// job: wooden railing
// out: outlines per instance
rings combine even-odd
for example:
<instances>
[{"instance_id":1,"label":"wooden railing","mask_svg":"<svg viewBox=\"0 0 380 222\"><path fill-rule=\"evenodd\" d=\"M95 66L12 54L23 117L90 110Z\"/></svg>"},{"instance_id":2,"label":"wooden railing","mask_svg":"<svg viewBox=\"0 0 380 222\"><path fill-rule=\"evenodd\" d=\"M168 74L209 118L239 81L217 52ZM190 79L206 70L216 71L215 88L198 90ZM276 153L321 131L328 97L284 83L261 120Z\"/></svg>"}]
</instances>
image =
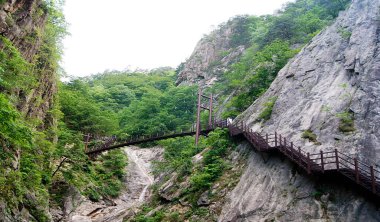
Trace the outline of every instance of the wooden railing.
<instances>
[{"instance_id":1,"label":"wooden railing","mask_svg":"<svg viewBox=\"0 0 380 222\"><path fill-rule=\"evenodd\" d=\"M242 122L231 124L226 120L221 120L214 123L206 129L201 131L202 134L206 134L218 127L223 128L228 128L231 136L243 135L248 142L256 149L261 152L268 152L275 151L281 153L307 172L309 174L322 174L328 171L335 171L343 175L359 185L370 191L378 197L380 197L380 170L374 166L359 160L341 152L336 149L331 151L320 151L316 153L311 153L304 151L301 147L293 145L294 143L275 131L273 134L262 134L255 132ZM196 131L195 126L187 131L181 131L169 133L159 133L154 135L137 137L130 137L125 140L121 140L114 137L106 139L100 146L95 146L86 151L89 156L94 157L105 151L127 146L172 138L195 135Z\"/></svg>"},{"instance_id":2,"label":"wooden railing","mask_svg":"<svg viewBox=\"0 0 380 222\"><path fill-rule=\"evenodd\" d=\"M283 154L303 169L309 174L322 174L328 171L335 171L350 179L357 184L370 191L378 197L380 197L380 170L375 168L376 167L341 152L336 149L329 151L322 151L315 153L310 153L305 151L300 147L295 145L285 137L278 133L262 135L253 131L243 123L237 123L228 125L229 131L231 136L243 135L257 150L262 152L277 151Z\"/></svg>"},{"instance_id":3,"label":"wooden railing","mask_svg":"<svg viewBox=\"0 0 380 222\"><path fill-rule=\"evenodd\" d=\"M98 138L101 142L97 145L93 146L89 146L85 152L88 156L95 157L101 153L107 151L127 146L140 144L150 142L162 140L179 137L195 135L196 131L195 125L189 129L185 131L183 130L171 132L165 132L148 135L129 137L125 139L121 139L116 137L110 137ZM215 121L211 126L207 126L207 129L201 130L201 134L205 135L212 131L216 128L220 127L221 128L227 128L227 120L221 120L219 121Z\"/></svg>"}]
</instances>

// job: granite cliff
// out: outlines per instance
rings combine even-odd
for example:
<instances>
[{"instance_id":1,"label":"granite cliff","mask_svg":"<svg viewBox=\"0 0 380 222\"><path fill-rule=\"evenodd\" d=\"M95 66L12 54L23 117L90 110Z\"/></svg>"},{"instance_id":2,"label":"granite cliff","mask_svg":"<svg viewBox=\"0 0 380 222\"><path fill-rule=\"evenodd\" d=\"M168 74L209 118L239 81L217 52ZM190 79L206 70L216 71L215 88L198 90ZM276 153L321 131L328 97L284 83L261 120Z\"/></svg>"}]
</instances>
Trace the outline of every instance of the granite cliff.
<instances>
[{"instance_id":1,"label":"granite cliff","mask_svg":"<svg viewBox=\"0 0 380 222\"><path fill-rule=\"evenodd\" d=\"M378 98L380 91L379 52L379 12L380 0L354 0L349 8L338 17L336 22L318 35L294 58L281 70L267 92L242 114L236 121L244 120L250 123L249 127L256 131L269 133L276 131L286 136L310 152L327 151L336 149L365 161L379 164L379 148L380 139L379 128L380 110ZM277 157L271 157L265 162L258 154L253 152L248 160L249 164L239 183L231 193L218 221L263 221L267 220L292 221L301 221L319 219L326 221L380 221L380 211L374 203L342 184L338 185L330 182L325 182L318 178L306 176L303 172L287 161ZM270 119L265 122L259 120L260 113L265 109L265 104L270 100L275 100ZM311 136L305 136L306 131L315 137L312 142Z\"/></svg>"},{"instance_id":2,"label":"granite cliff","mask_svg":"<svg viewBox=\"0 0 380 222\"><path fill-rule=\"evenodd\" d=\"M246 16L238 16L221 25L209 34L204 36L197 44L192 54L179 70L178 77L176 83L179 84L191 84L198 83L209 86L214 84L223 73L227 70L230 65L238 60L249 44L249 40L247 32L247 27L249 18Z\"/></svg>"},{"instance_id":3,"label":"granite cliff","mask_svg":"<svg viewBox=\"0 0 380 222\"><path fill-rule=\"evenodd\" d=\"M249 108L236 118L235 122L248 122L250 128L261 133L271 133L275 131L284 135L309 152L330 151L335 149L368 163L379 165L380 125L380 108L378 99L380 91L379 50L379 13L380 0L353 0L348 9L339 13L338 18L303 47L299 53L280 71L268 90L255 101ZM225 202L217 221L311 221L315 220L328 221L380 221L380 212L375 202L345 183L332 178L314 177L308 175L289 161L279 156L259 153L243 141L239 146L243 150L250 149L243 174L235 188L219 201ZM221 75L213 72L197 75L193 68L180 72L178 82L199 82L207 85L209 79L216 83ZM195 55L204 55L198 61L208 61L209 49L205 49L204 40L201 40L190 59ZM270 113L268 120L262 120L261 115L269 107ZM195 61L189 60L184 67L194 67ZM199 62L197 68L206 63ZM215 205L211 202L210 209Z\"/></svg>"},{"instance_id":4,"label":"granite cliff","mask_svg":"<svg viewBox=\"0 0 380 222\"><path fill-rule=\"evenodd\" d=\"M56 141L57 114L56 110L57 72L59 56L58 35L63 34L57 31L52 23L55 19L54 10L51 3L40 0L2 0L0 4L0 90L2 106L2 120L0 138L2 152L1 157L0 221L33 221L40 220L49 221L50 217L47 198L41 198L46 192L47 176L42 180L42 171L50 166L46 161L51 157L51 147Z\"/></svg>"}]
</instances>

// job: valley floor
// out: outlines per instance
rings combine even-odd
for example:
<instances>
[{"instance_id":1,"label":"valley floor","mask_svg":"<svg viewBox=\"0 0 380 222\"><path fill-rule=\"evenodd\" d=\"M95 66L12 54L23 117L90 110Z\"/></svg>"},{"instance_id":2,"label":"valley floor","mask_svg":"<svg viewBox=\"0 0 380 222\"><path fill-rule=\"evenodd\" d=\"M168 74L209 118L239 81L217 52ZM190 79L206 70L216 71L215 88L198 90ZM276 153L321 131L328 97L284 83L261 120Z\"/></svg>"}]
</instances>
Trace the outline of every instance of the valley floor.
<instances>
[{"instance_id":1,"label":"valley floor","mask_svg":"<svg viewBox=\"0 0 380 222\"><path fill-rule=\"evenodd\" d=\"M148 187L154 183L154 178L152 174L152 169L151 164L153 160L157 160L162 156L163 149L159 148L154 148L144 149L136 147L128 147L123 150L128 157L127 174L124 181L126 189L122 193L119 198L95 203L83 198L73 213L71 214L70 221L75 222L119 222L123 221L123 218L133 214L134 209L135 209L142 204L150 197L151 193Z\"/></svg>"}]
</instances>

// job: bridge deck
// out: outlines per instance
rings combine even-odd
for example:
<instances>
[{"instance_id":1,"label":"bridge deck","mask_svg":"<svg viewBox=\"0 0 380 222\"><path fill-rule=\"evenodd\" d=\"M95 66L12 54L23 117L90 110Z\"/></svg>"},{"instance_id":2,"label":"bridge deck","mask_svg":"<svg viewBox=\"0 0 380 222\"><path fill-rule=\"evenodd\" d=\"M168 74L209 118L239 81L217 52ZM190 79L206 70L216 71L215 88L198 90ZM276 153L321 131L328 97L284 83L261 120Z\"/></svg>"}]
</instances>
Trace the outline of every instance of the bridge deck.
<instances>
[{"instance_id":1,"label":"bridge deck","mask_svg":"<svg viewBox=\"0 0 380 222\"><path fill-rule=\"evenodd\" d=\"M140 144L150 142L168 139L173 138L196 135L196 131L188 131L186 132L176 132L172 134L168 134L157 136L158 135L148 137L144 137L135 139L127 140L129 141L120 142L114 145L105 146L98 148L92 149L86 152L87 155L94 155L99 154L103 152L123 147L128 146ZM216 128L211 128L209 129L203 130L202 129L201 134L205 135L214 130Z\"/></svg>"},{"instance_id":2,"label":"bridge deck","mask_svg":"<svg viewBox=\"0 0 380 222\"><path fill-rule=\"evenodd\" d=\"M229 132L232 137L240 135L244 137L254 148L261 152L277 151L284 155L297 165L303 169L309 174L323 174L327 171L334 171L344 176L363 188L369 191L380 200L380 170L375 168L374 166L340 152L336 149L332 151L321 151L317 153L313 153L305 152L301 147L297 147L285 137L276 133L262 135L253 131L243 122L236 124L228 124L227 121L223 121L215 127L202 131L202 134L207 134L217 127L228 128ZM114 145L115 141L112 141L103 145L102 147L93 149L85 153L91 156L95 156L105 151L115 149L126 146L161 140L178 137L194 135L196 133L193 129L187 132L182 132L159 136L154 136L121 142Z\"/></svg>"}]
</instances>

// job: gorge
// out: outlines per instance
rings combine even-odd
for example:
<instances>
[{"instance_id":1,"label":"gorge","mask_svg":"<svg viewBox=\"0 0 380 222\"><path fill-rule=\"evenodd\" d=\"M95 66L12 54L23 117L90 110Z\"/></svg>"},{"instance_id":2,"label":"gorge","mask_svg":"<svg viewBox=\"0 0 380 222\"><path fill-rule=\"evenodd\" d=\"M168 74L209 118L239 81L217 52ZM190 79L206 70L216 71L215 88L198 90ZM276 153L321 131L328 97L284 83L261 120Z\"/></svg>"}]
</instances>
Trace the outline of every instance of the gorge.
<instances>
[{"instance_id":1,"label":"gorge","mask_svg":"<svg viewBox=\"0 0 380 222\"><path fill-rule=\"evenodd\" d=\"M0 221L227 221L380 221L379 200L352 184L334 176L311 175L283 155L261 152L242 136L232 137L227 129L219 128L201 137L197 147L192 136L154 141L105 152L93 159L85 154L92 147L101 146L114 138L124 139L182 132L194 127L198 86L206 96L212 94L215 99L215 120L233 118L233 124L246 123L246 129L264 135L276 132L310 153L338 151L363 163L379 167L380 123L380 82L379 61L380 0L298 0L288 3L274 15L258 16L237 16L222 24L199 41L190 57L176 68L165 67L149 70L106 71L92 76L72 79L68 82L60 82L59 65L62 38L67 33L60 2L38 0L0 0L0 148ZM208 114L207 110L200 113L203 129L207 128Z\"/></svg>"}]
</instances>

